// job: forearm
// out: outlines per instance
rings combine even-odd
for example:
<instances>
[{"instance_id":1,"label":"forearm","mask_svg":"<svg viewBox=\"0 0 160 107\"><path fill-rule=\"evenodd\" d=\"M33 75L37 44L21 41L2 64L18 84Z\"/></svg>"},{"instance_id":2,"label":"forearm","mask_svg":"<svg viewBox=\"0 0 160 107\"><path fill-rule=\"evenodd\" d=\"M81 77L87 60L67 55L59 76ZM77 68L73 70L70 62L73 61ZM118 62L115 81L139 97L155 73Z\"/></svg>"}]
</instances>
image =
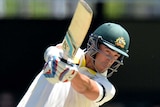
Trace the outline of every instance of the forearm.
<instances>
[{"instance_id":1,"label":"forearm","mask_svg":"<svg viewBox=\"0 0 160 107\"><path fill-rule=\"evenodd\" d=\"M71 84L74 89L78 92L82 94L87 97L87 98L91 100L95 100L99 95L99 90L97 85L96 82L84 75L78 72L76 76L72 79Z\"/></svg>"}]
</instances>

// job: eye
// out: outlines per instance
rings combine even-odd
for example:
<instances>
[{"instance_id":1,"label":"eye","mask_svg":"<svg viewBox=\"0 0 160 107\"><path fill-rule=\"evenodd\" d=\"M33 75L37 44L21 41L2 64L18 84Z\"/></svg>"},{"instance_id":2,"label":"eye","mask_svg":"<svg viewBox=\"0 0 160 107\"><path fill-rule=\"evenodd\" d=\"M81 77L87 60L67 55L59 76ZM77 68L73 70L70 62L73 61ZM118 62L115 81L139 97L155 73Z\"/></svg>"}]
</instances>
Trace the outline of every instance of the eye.
<instances>
[{"instance_id":1,"label":"eye","mask_svg":"<svg viewBox=\"0 0 160 107\"><path fill-rule=\"evenodd\" d=\"M104 53L105 52L106 53L110 53L110 50L109 49L105 49Z\"/></svg>"},{"instance_id":2,"label":"eye","mask_svg":"<svg viewBox=\"0 0 160 107\"><path fill-rule=\"evenodd\" d=\"M120 54L116 53L114 56L115 59L118 59L120 56Z\"/></svg>"}]
</instances>

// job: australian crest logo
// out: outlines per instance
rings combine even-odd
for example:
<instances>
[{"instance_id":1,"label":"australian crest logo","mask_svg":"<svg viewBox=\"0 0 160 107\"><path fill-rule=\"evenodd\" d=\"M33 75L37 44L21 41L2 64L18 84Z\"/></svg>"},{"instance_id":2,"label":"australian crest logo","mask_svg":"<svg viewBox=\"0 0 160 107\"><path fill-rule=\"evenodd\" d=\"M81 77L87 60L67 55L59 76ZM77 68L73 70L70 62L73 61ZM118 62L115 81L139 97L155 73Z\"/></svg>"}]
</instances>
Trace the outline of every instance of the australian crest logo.
<instances>
[{"instance_id":1,"label":"australian crest logo","mask_svg":"<svg viewBox=\"0 0 160 107\"><path fill-rule=\"evenodd\" d=\"M115 44L115 45L120 47L123 48L125 47L126 43L125 39L122 37L120 37L116 39Z\"/></svg>"}]
</instances>

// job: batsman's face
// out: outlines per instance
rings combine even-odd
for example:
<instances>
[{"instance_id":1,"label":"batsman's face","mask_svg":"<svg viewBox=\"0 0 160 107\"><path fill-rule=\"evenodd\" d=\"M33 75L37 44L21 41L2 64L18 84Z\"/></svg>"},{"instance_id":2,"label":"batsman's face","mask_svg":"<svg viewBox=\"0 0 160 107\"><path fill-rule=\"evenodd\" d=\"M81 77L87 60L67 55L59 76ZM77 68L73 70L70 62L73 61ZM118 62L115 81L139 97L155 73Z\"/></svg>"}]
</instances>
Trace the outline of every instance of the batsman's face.
<instances>
[{"instance_id":1,"label":"batsman's face","mask_svg":"<svg viewBox=\"0 0 160 107\"><path fill-rule=\"evenodd\" d=\"M102 73L103 72L110 68L113 63L120 57L120 53L119 55L116 51L114 51L102 44L101 44L99 48L100 50L97 54L95 60L95 66L96 70Z\"/></svg>"}]
</instances>

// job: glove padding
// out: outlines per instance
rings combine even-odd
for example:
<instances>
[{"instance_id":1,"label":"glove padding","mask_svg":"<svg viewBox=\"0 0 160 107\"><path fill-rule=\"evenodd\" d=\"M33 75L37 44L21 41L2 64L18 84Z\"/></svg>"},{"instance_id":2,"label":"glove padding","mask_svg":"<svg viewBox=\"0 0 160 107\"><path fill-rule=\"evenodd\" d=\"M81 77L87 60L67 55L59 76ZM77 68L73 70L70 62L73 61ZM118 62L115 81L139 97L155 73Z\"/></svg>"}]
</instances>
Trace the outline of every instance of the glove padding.
<instances>
[{"instance_id":1,"label":"glove padding","mask_svg":"<svg viewBox=\"0 0 160 107\"><path fill-rule=\"evenodd\" d=\"M46 61L46 64L45 64L43 69L44 75L48 81L52 83L56 83L60 81L65 82L70 81L74 78L77 73L78 69L76 64L75 66L75 64L71 63L72 62L68 60L68 61L62 58L63 52L61 51L60 53L60 50L58 56L57 54L53 56L51 56L53 57L49 59L47 63Z\"/></svg>"}]
</instances>

